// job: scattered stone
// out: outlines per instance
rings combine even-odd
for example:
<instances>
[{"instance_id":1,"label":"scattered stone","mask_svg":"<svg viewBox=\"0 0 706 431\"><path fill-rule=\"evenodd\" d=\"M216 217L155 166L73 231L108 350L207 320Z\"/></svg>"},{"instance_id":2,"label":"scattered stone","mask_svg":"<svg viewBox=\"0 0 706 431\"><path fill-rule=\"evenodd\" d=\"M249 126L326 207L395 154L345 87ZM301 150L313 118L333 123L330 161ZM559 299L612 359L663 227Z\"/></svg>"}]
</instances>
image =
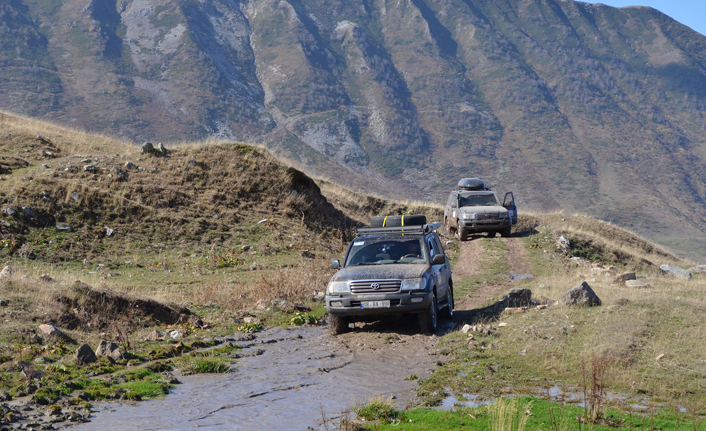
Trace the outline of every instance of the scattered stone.
<instances>
[{"instance_id":1,"label":"scattered stone","mask_svg":"<svg viewBox=\"0 0 706 431\"><path fill-rule=\"evenodd\" d=\"M259 321L257 318L249 316L247 316L243 318L243 322L247 324L259 323Z\"/></svg>"},{"instance_id":2,"label":"scattered stone","mask_svg":"<svg viewBox=\"0 0 706 431\"><path fill-rule=\"evenodd\" d=\"M188 160L187 165L192 166L196 166L196 162L194 158Z\"/></svg>"},{"instance_id":3,"label":"scattered stone","mask_svg":"<svg viewBox=\"0 0 706 431\"><path fill-rule=\"evenodd\" d=\"M96 362L97 358L95 353L88 344L83 344L76 350L76 359L78 363L82 364L86 364Z\"/></svg>"},{"instance_id":4,"label":"scattered stone","mask_svg":"<svg viewBox=\"0 0 706 431\"><path fill-rule=\"evenodd\" d=\"M691 280L693 277L692 273L688 271L678 267L666 264L662 264L660 268L664 274L671 275L680 279L687 280Z\"/></svg>"},{"instance_id":5,"label":"scattered stone","mask_svg":"<svg viewBox=\"0 0 706 431\"><path fill-rule=\"evenodd\" d=\"M461 330L462 333L468 333L472 329L471 325L465 323Z\"/></svg>"},{"instance_id":6,"label":"scattered stone","mask_svg":"<svg viewBox=\"0 0 706 431\"><path fill-rule=\"evenodd\" d=\"M468 333L470 334L467 334L467 340L471 340L475 339L475 337L472 333Z\"/></svg>"},{"instance_id":7,"label":"scattered stone","mask_svg":"<svg viewBox=\"0 0 706 431\"><path fill-rule=\"evenodd\" d=\"M92 265L92 262L86 258L84 258L83 261L84 264L87 265Z\"/></svg>"},{"instance_id":8,"label":"scattered stone","mask_svg":"<svg viewBox=\"0 0 706 431\"><path fill-rule=\"evenodd\" d=\"M453 241L446 241L446 245L450 245L453 244Z\"/></svg>"},{"instance_id":9,"label":"scattered stone","mask_svg":"<svg viewBox=\"0 0 706 431\"><path fill-rule=\"evenodd\" d=\"M166 156L168 151L167 150L162 143L159 143L157 149L161 156Z\"/></svg>"},{"instance_id":10,"label":"scattered stone","mask_svg":"<svg viewBox=\"0 0 706 431\"><path fill-rule=\"evenodd\" d=\"M547 307L547 305L545 304L540 304L539 306L538 304L536 308L541 310L542 309L546 309Z\"/></svg>"},{"instance_id":11,"label":"scattered stone","mask_svg":"<svg viewBox=\"0 0 706 431\"><path fill-rule=\"evenodd\" d=\"M185 331L181 329L176 329L178 330L171 331L169 334L170 337L174 339L177 339L182 338L186 335L186 331Z\"/></svg>"},{"instance_id":12,"label":"scattered stone","mask_svg":"<svg viewBox=\"0 0 706 431\"><path fill-rule=\"evenodd\" d=\"M665 357L665 354L661 354L656 357L656 361L658 361Z\"/></svg>"},{"instance_id":13,"label":"scattered stone","mask_svg":"<svg viewBox=\"0 0 706 431\"><path fill-rule=\"evenodd\" d=\"M41 379L44 375L45 374L41 371L37 370L28 368L24 368L21 372L20 375L24 378L28 379L29 380L37 380ZM36 389L30 392L30 393L35 391Z\"/></svg>"},{"instance_id":14,"label":"scattered stone","mask_svg":"<svg viewBox=\"0 0 706 431\"><path fill-rule=\"evenodd\" d=\"M701 265L690 268L691 269L687 270L693 274L706 274L706 265Z\"/></svg>"},{"instance_id":15,"label":"scattered stone","mask_svg":"<svg viewBox=\"0 0 706 431\"><path fill-rule=\"evenodd\" d=\"M74 202L78 202L79 198L79 196L78 192L74 191L71 193L71 197Z\"/></svg>"},{"instance_id":16,"label":"scattered stone","mask_svg":"<svg viewBox=\"0 0 706 431\"><path fill-rule=\"evenodd\" d=\"M39 329L42 333L43 334L49 336L59 336L59 337L63 336L63 333L57 329L54 325L50 324L41 324L40 326L39 324Z\"/></svg>"},{"instance_id":17,"label":"scattered stone","mask_svg":"<svg viewBox=\"0 0 706 431\"><path fill-rule=\"evenodd\" d=\"M489 347L492 350L498 350L499 348L498 346L494 344L490 344Z\"/></svg>"},{"instance_id":18,"label":"scattered stone","mask_svg":"<svg viewBox=\"0 0 706 431\"><path fill-rule=\"evenodd\" d=\"M508 326L508 323L504 322L502 322L498 324L498 327L503 327Z\"/></svg>"},{"instance_id":19,"label":"scattered stone","mask_svg":"<svg viewBox=\"0 0 706 431\"><path fill-rule=\"evenodd\" d=\"M47 143L48 141L43 137L41 135L37 135L35 139L40 142L43 143Z\"/></svg>"},{"instance_id":20,"label":"scattered stone","mask_svg":"<svg viewBox=\"0 0 706 431\"><path fill-rule=\"evenodd\" d=\"M120 179L124 179L127 178L127 173L117 166L114 166L111 170L111 172L117 175Z\"/></svg>"},{"instance_id":21,"label":"scattered stone","mask_svg":"<svg viewBox=\"0 0 706 431\"><path fill-rule=\"evenodd\" d=\"M35 217L35 215L31 208L29 207L22 207L22 210L25 215L29 217Z\"/></svg>"},{"instance_id":22,"label":"scattered stone","mask_svg":"<svg viewBox=\"0 0 706 431\"><path fill-rule=\"evenodd\" d=\"M10 206L5 209L5 213L9 216L14 217L16 214L17 216L17 211L12 207Z\"/></svg>"},{"instance_id":23,"label":"scattered stone","mask_svg":"<svg viewBox=\"0 0 706 431\"><path fill-rule=\"evenodd\" d=\"M584 281L567 292L561 297L559 301L568 306L581 305L586 305L590 306L597 305L601 305L601 300L592 289L588 283Z\"/></svg>"},{"instance_id":24,"label":"scattered stone","mask_svg":"<svg viewBox=\"0 0 706 431\"><path fill-rule=\"evenodd\" d=\"M82 161L81 159L81 163L88 164L90 164L92 161L92 159L83 159Z\"/></svg>"},{"instance_id":25,"label":"scattered stone","mask_svg":"<svg viewBox=\"0 0 706 431\"><path fill-rule=\"evenodd\" d=\"M253 247L249 245L246 245L242 247L241 250L245 252L250 250Z\"/></svg>"},{"instance_id":26,"label":"scattered stone","mask_svg":"<svg viewBox=\"0 0 706 431\"><path fill-rule=\"evenodd\" d=\"M514 288L509 291L508 297L512 300L515 301L530 302L532 295L532 290L525 288Z\"/></svg>"},{"instance_id":27,"label":"scattered stone","mask_svg":"<svg viewBox=\"0 0 706 431\"><path fill-rule=\"evenodd\" d=\"M520 351L519 354L521 356L525 356L527 354L527 350L525 349L524 349Z\"/></svg>"},{"instance_id":28,"label":"scattered stone","mask_svg":"<svg viewBox=\"0 0 706 431\"><path fill-rule=\"evenodd\" d=\"M0 225L4 227L9 228L11 227L11 224L8 222L4 220L0 220Z\"/></svg>"},{"instance_id":29,"label":"scattered stone","mask_svg":"<svg viewBox=\"0 0 706 431\"><path fill-rule=\"evenodd\" d=\"M112 229L108 227L105 227L106 236L111 237L113 235L115 231Z\"/></svg>"},{"instance_id":30,"label":"scattered stone","mask_svg":"<svg viewBox=\"0 0 706 431\"><path fill-rule=\"evenodd\" d=\"M301 254L302 257L306 258L313 259L316 257L315 254L307 250L304 250Z\"/></svg>"},{"instance_id":31,"label":"scattered stone","mask_svg":"<svg viewBox=\"0 0 706 431\"><path fill-rule=\"evenodd\" d=\"M321 302L325 300L325 292L321 291L323 292L316 292L313 298L314 301L317 302Z\"/></svg>"},{"instance_id":32,"label":"scattered stone","mask_svg":"<svg viewBox=\"0 0 706 431\"><path fill-rule=\"evenodd\" d=\"M626 281L631 280L636 280L636 274L633 272L629 272L631 273L627 273L619 275L614 276L612 280L614 282L612 283L624 284Z\"/></svg>"},{"instance_id":33,"label":"scattered stone","mask_svg":"<svg viewBox=\"0 0 706 431\"><path fill-rule=\"evenodd\" d=\"M469 341L467 346L468 346L469 349L473 349L477 347L475 342L471 341Z\"/></svg>"},{"instance_id":34,"label":"scattered stone","mask_svg":"<svg viewBox=\"0 0 706 431\"><path fill-rule=\"evenodd\" d=\"M0 299L0 306L8 306L8 302L4 300Z\"/></svg>"},{"instance_id":35,"label":"scattered stone","mask_svg":"<svg viewBox=\"0 0 706 431\"><path fill-rule=\"evenodd\" d=\"M254 307L255 309L260 310L265 310L268 306L268 302L263 299L261 299L257 301Z\"/></svg>"},{"instance_id":36,"label":"scattered stone","mask_svg":"<svg viewBox=\"0 0 706 431\"><path fill-rule=\"evenodd\" d=\"M110 358L117 361L123 358L123 356L117 343L105 340L101 340L95 352L97 356L102 356Z\"/></svg>"},{"instance_id":37,"label":"scattered stone","mask_svg":"<svg viewBox=\"0 0 706 431\"><path fill-rule=\"evenodd\" d=\"M4 391L0 391L0 401L1 401L5 402L12 401L12 396L8 393Z\"/></svg>"},{"instance_id":38,"label":"scattered stone","mask_svg":"<svg viewBox=\"0 0 706 431\"><path fill-rule=\"evenodd\" d=\"M559 251L566 252L571 249L570 241L564 236L562 234L557 240L557 247Z\"/></svg>"},{"instance_id":39,"label":"scattered stone","mask_svg":"<svg viewBox=\"0 0 706 431\"><path fill-rule=\"evenodd\" d=\"M267 222L269 220L267 219L263 219L259 221L258 220L257 224L262 224Z\"/></svg>"},{"instance_id":40,"label":"scattered stone","mask_svg":"<svg viewBox=\"0 0 706 431\"><path fill-rule=\"evenodd\" d=\"M138 167L132 162L126 162L124 165L125 169L132 170L137 170Z\"/></svg>"},{"instance_id":41,"label":"scattered stone","mask_svg":"<svg viewBox=\"0 0 706 431\"><path fill-rule=\"evenodd\" d=\"M53 283L55 280L47 274L42 274L44 275L39 276L39 280L48 283Z\"/></svg>"},{"instance_id":42,"label":"scattered stone","mask_svg":"<svg viewBox=\"0 0 706 431\"><path fill-rule=\"evenodd\" d=\"M651 285L643 281L639 280L629 280L625 282L626 287L637 288L647 288L651 287Z\"/></svg>"},{"instance_id":43,"label":"scattered stone","mask_svg":"<svg viewBox=\"0 0 706 431\"><path fill-rule=\"evenodd\" d=\"M146 142L142 144L141 149L141 154L145 155L150 155L154 154L155 150L153 144L149 142Z\"/></svg>"},{"instance_id":44,"label":"scattered stone","mask_svg":"<svg viewBox=\"0 0 706 431\"><path fill-rule=\"evenodd\" d=\"M163 341L165 338L165 333L155 330L151 332L143 339L146 341Z\"/></svg>"},{"instance_id":45,"label":"scattered stone","mask_svg":"<svg viewBox=\"0 0 706 431\"><path fill-rule=\"evenodd\" d=\"M12 276L14 271L12 267L10 266L5 266L0 272L0 279L3 279L8 278Z\"/></svg>"},{"instance_id":46,"label":"scattered stone","mask_svg":"<svg viewBox=\"0 0 706 431\"><path fill-rule=\"evenodd\" d=\"M89 172L95 173L100 171L100 167L93 165L85 165L83 168L84 171Z\"/></svg>"}]
</instances>

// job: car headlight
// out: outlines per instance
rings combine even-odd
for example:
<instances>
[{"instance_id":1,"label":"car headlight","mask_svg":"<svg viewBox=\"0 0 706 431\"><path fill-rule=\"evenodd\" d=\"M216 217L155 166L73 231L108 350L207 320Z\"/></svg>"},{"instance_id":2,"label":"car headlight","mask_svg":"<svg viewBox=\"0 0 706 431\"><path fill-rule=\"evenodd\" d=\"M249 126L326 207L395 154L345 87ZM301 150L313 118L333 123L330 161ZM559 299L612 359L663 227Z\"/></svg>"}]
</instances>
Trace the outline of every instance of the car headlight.
<instances>
[{"instance_id":1,"label":"car headlight","mask_svg":"<svg viewBox=\"0 0 706 431\"><path fill-rule=\"evenodd\" d=\"M426 282L424 278L415 278L411 279L406 279L402 280L400 291L404 291L423 290L426 288Z\"/></svg>"},{"instance_id":2,"label":"car headlight","mask_svg":"<svg viewBox=\"0 0 706 431\"><path fill-rule=\"evenodd\" d=\"M347 282L337 282L331 281L333 282L329 282L327 290L329 294L342 293L349 293L350 289Z\"/></svg>"},{"instance_id":3,"label":"car headlight","mask_svg":"<svg viewBox=\"0 0 706 431\"><path fill-rule=\"evenodd\" d=\"M463 219L466 220L471 220L476 219L476 215L475 213L467 214L464 213L463 215Z\"/></svg>"}]
</instances>

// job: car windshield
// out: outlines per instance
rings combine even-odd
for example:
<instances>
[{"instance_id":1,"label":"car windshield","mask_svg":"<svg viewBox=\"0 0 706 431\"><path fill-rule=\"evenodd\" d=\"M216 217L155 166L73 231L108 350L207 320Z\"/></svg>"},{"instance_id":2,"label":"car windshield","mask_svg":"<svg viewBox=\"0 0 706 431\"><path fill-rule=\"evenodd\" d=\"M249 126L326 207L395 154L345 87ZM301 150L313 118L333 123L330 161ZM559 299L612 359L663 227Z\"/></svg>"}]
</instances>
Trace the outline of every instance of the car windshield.
<instances>
[{"instance_id":1,"label":"car windshield","mask_svg":"<svg viewBox=\"0 0 706 431\"><path fill-rule=\"evenodd\" d=\"M463 196L462 194L459 198L459 207L472 206L495 206L500 204L497 198L494 194L484 194L482 195L469 195Z\"/></svg>"},{"instance_id":2,"label":"car windshield","mask_svg":"<svg viewBox=\"0 0 706 431\"><path fill-rule=\"evenodd\" d=\"M345 267L346 266L391 264L412 264L427 263L426 252L422 238L401 237L363 238L355 239L349 252Z\"/></svg>"}]
</instances>

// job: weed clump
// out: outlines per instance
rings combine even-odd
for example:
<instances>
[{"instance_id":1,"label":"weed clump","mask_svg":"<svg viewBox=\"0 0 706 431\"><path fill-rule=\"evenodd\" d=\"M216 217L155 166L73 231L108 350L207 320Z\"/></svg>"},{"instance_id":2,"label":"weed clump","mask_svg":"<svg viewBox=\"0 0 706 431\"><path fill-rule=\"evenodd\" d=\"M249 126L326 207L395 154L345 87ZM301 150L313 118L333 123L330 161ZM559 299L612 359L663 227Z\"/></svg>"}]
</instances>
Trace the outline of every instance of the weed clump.
<instances>
[{"instance_id":1,"label":"weed clump","mask_svg":"<svg viewBox=\"0 0 706 431\"><path fill-rule=\"evenodd\" d=\"M392 398L383 399L380 395L371 399L366 403L354 406L353 410L359 418L369 421L374 421L378 420L384 423L389 423L395 420L400 416L400 412L396 408L392 401Z\"/></svg>"}]
</instances>

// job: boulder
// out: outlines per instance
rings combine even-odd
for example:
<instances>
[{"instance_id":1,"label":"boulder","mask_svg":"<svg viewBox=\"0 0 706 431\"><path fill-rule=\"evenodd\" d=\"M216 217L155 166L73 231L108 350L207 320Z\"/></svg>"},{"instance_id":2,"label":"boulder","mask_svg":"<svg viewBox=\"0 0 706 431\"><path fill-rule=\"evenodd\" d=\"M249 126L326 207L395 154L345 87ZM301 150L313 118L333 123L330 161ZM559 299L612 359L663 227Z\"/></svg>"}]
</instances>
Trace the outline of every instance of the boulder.
<instances>
[{"instance_id":1,"label":"boulder","mask_svg":"<svg viewBox=\"0 0 706 431\"><path fill-rule=\"evenodd\" d=\"M157 149L158 152L160 156L166 156L167 154L167 150L162 143L159 143Z\"/></svg>"},{"instance_id":2,"label":"boulder","mask_svg":"<svg viewBox=\"0 0 706 431\"><path fill-rule=\"evenodd\" d=\"M529 302L532 297L532 290L525 288L512 288L509 293L508 296L511 300L516 301Z\"/></svg>"},{"instance_id":3,"label":"boulder","mask_svg":"<svg viewBox=\"0 0 706 431\"><path fill-rule=\"evenodd\" d=\"M5 266L0 272L0 279L3 279L8 278L12 276L14 271L12 267L10 266Z\"/></svg>"},{"instance_id":4,"label":"boulder","mask_svg":"<svg viewBox=\"0 0 706 431\"><path fill-rule=\"evenodd\" d=\"M123 356L117 343L105 340L101 340L95 352L96 356L102 356L110 358L116 361L122 359Z\"/></svg>"},{"instance_id":5,"label":"boulder","mask_svg":"<svg viewBox=\"0 0 706 431\"><path fill-rule=\"evenodd\" d=\"M624 283L627 287L638 288L647 288L651 287L651 285L643 281L639 280L628 280Z\"/></svg>"},{"instance_id":6,"label":"boulder","mask_svg":"<svg viewBox=\"0 0 706 431\"><path fill-rule=\"evenodd\" d=\"M141 149L141 154L146 155L150 155L154 154L155 150L153 144L149 142L146 142L142 144Z\"/></svg>"},{"instance_id":7,"label":"boulder","mask_svg":"<svg viewBox=\"0 0 706 431\"><path fill-rule=\"evenodd\" d=\"M601 305L601 300L592 289L588 283L584 281L581 284L574 287L564 294L559 300L562 303L569 306L582 305L592 306L595 305Z\"/></svg>"},{"instance_id":8,"label":"boulder","mask_svg":"<svg viewBox=\"0 0 706 431\"><path fill-rule=\"evenodd\" d=\"M66 223L56 223L56 229L60 231L70 231L71 229L70 225Z\"/></svg>"},{"instance_id":9,"label":"boulder","mask_svg":"<svg viewBox=\"0 0 706 431\"><path fill-rule=\"evenodd\" d=\"M97 357L95 353L88 344L83 344L76 350L76 358L77 362L81 364L85 364L92 363L97 361Z\"/></svg>"},{"instance_id":10,"label":"boulder","mask_svg":"<svg viewBox=\"0 0 706 431\"><path fill-rule=\"evenodd\" d=\"M690 268L688 271L693 274L706 274L706 265L700 265Z\"/></svg>"},{"instance_id":11,"label":"boulder","mask_svg":"<svg viewBox=\"0 0 706 431\"><path fill-rule=\"evenodd\" d=\"M680 279L687 280L691 280L693 277L692 273L688 271L678 267L672 265L664 264L660 266L660 268L664 274L668 274Z\"/></svg>"},{"instance_id":12,"label":"boulder","mask_svg":"<svg viewBox=\"0 0 706 431\"><path fill-rule=\"evenodd\" d=\"M626 273L619 275L614 276L612 280L614 282L612 283L624 284L626 281L631 280L636 280L636 274L633 272L629 272L631 273Z\"/></svg>"}]
</instances>

